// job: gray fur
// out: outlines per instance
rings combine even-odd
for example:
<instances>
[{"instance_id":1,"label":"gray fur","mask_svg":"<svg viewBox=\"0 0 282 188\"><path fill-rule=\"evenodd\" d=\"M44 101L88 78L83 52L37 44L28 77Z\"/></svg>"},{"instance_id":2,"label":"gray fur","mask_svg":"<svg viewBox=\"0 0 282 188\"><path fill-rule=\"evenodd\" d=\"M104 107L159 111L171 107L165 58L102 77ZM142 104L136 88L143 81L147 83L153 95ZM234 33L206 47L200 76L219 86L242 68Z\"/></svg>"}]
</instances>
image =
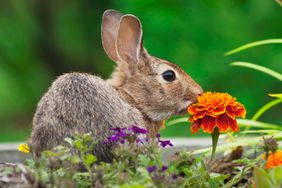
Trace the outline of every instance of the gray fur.
<instances>
[{"instance_id":1,"label":"gray fur","mask_svg":"<svg viewBox=\"0 0 282 188\"><path fill-rule=\"evenodd\" d=\"M46 149L50 149L55 146L63 143L63 139L78 133L87 133L91 132L94 138L99 140L109 138L111 131L108 129L115 127L124 127L132 125L144 125L140 112L135 108L131 106L123 100L114 88L105 81L98 77L89 74L77 73L71 73L60 76L52 85L48 91L42 98L39 103L33 120L32 143L38 152ZM99 157L108 159L110 154L103 150L107 150L106 146L102 147L96 147L97 149L96 153Z\"/></svg>"}]
</instances>

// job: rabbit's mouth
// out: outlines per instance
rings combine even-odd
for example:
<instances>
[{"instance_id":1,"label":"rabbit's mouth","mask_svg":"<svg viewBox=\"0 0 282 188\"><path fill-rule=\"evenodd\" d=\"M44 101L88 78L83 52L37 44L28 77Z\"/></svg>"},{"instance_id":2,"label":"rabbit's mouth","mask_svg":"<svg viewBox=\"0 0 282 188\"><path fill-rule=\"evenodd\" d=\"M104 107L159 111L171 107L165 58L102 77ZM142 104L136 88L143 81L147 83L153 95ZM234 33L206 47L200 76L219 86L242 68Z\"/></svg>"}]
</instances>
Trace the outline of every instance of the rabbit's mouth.
<instances>
[{"instance_id":1,"label":"rabbit's mouth","mask_svg":"<svg viewBox=\"0 0 282 188\"><path fill-rule=\"evenodd\" d=\"M184 102L179 105L177 110L176 111L176 115L183 115L187 114L187 108L192 104L194 103L191 101L186 101Z\"/></svg>"}]
</instances>

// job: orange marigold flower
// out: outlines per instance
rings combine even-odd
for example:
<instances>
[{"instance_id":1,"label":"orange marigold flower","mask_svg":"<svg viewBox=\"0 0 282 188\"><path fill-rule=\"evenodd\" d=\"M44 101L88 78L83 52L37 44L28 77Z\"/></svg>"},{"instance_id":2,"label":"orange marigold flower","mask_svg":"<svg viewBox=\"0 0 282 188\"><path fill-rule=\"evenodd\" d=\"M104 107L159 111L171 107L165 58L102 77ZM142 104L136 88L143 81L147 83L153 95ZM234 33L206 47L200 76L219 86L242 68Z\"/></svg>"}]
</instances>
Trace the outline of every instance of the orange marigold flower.
<instances>
[{"instance_id":1,"label":"orange marigold flower","mask_svg":"<svg viewBox=\"0 0 282 188\"><path fill-rule=\"evenodd\" d=\"M191 129L191 133L196 133L202 127L204 132L212 133L215 127L219 128L219 132L226 132L230 129L234 132L239 131L239 126L238 126L235 118L240 117L244 118L246 114L246 111L243 105L235 100L237 99L226 93L222 93L214 92L216 93L208 92L198 97L197 103L192 105L188 107L188 113L191 115L188 121L192 122Z\"/></svg>"},{"instance_id":2,"label":"orange marigold flower","mask_svg":"<svg viewBox=\"0 0 282 188\"><path fill-rule=\"evenodd\" d=\"M266 165L265 167L269 169L269 168L273 168L278 166L282 166L282 151L280 150L278 150L274 153L270 152L270 153L267 160ZM266 156L263 156L263 160L265 157Z\"/></svg>"}]
</instances>

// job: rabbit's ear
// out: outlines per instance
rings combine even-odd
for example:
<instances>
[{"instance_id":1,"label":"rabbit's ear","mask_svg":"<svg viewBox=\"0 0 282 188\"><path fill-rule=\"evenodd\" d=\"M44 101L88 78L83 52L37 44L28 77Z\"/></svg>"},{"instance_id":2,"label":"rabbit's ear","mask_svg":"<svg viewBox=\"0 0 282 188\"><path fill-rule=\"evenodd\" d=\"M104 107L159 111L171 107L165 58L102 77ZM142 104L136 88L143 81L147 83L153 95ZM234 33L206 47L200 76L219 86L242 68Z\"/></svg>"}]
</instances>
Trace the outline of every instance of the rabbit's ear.
<instances>
[{"instance_id":1,"label":"rabbit's ear","mask_svg":"<svg viewBox=\"0 0 282 188\"><path fill-rule=\"evenodd\" d=\"M127 14L122 17L120 22L116 43L116 47L117 53L121 60L124 62L129 64L134 63L134 64L138 63L140 54L140 51L142 47L142 27L140 22L138 18L133 15Z\"/></svg>"},{"instance_id":2,"label":"rabbit's ear","mask_svg":"<svg viewBox=\"0 0 282 188\"><path fill-rule=\"evenodd\" d=\"M119 60L116 50L115 44L116 44L117 35L118 33L119 25L122 15L121 13L115 10L106 10L103 15L102 20L102 25L101 29L102 37L102 44L105 51L110 58L115 62Z\"/></svg>"}]
</instances>

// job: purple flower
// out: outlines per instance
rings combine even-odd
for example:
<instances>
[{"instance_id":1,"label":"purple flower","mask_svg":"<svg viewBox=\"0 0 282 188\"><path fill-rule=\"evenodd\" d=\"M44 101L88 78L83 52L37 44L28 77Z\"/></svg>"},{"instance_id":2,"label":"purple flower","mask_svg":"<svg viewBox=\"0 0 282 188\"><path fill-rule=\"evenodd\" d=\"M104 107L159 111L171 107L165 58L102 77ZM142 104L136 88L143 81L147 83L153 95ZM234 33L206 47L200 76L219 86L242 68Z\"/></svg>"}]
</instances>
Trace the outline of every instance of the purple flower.
<instances>
[{"instance_id":1,"label":"purple flower","mask_svg":"<svg viewBox=\"0 0 282 188\"><path fill-rule=\"evenodd\" d=\"M133 133L138 134L146 134L149 132L147 130L136 126L133 126L127 129Z\"/></svg>"},{"instance_id":2,"label":"purple flower","mask_svg":"<svg viewBox=\"0 0 282 188\"><path fill-rule=\"evenodd\" d=\"M138 145L139 143L141 144L145 143L143 142L147 140L143 139L137 137L135 141Z\"/></svg>"},{"instance_id":3,"label":"purple flower","mask_svg":"<svg viewBox=\"0 0 282 188\"><path fill-rule=\"evenodd\" d=\"M148 166L147 169L148 172L151 173L157 170L157 167L155 166Z\"/></svg>"},{"instance_id":4,"label":"purple flower","mask_svg":"<svg viewBox=\"0 0 282 188\"><path fill-rule=\"evenodd\" d=\"M161 169L162 172L166 171L168 168L167 166L163 165Z\"/></svg>"},{"instance_id":5,"label":"purple flower","mask_svg":"<svg viewBox=\"0 0 282 188\"><path fill-rule=\"evenodd\" d=\"M167 146L173 146L173 144L169 141L171 140L159 140L160 147L161 145L163 148Z\"/></svg>"},{"instance_id":6,"label":"purple flower","mask_svg":"<svg viewBox=\"0 0 282 188\"><path fill-rule=\"evenodd\" d=\"M117 142L118 140L119 139L117 135L113 135L109 137L108 140L109 141L113 142Z\"/></svg>"},{"instance_id":7,"label":"purple flower","mask_svg":"<svg viewBox=\"0 0 282 188\"><path fill-rule=\"evenodd\" d=\"M142 136L145 135L149 132L147 130L134 125L128 128L123 128L117 127L110 129L115 132L114 133L114 134L109 137L108 138L106 142L108 143L112 143L116 142L124 144L127 140L130 143L139 143L143 144L144 142L148 142L148 140L147 136Z\"/></svg>"},{"instance_id":8,"label":"purple flower","mask_svg":"<svg viewBox=\"0 0 282 188\"><path fill-rule=\"evenodd\" d=\"M156 136L156 137L159 141L160 137L160 133L157 133Z\"/></svg>"},{"instance_id":9,"label":"purple flower","mask_svg":"<svg viewBox=\"0 0 282 188\"><path fill-rule=\"evenodd\" d=\"M110 129L112 130L116 132L116 133L112 135L109 138L108 136L108 141L109 143L118 142L123 143L125 142L125 138L128 134L124 131L127 129L123 128L115 127L117 128Z\"/></svg>"},{"instance_id":10,"label":"purple flower","mask_svg":"<svg viewBox=\"0 0 282 188\"><path fill-rule=\"evenodd\" d=\"M177 175L176 174L172 174L172 176L171 176L173 180L176 180L177 179Z\"/></svg>"},{"instance_id":11,"label":"purple flower","mask_svg":"<svg viewBox=\"0 0 282 188\"><path fill-rule=\"evenodd\" d=\"M117 132L124 132L126 128L115 127L115 128L110 129L114 131Z\"/></svg>"},{"instance_id":12,"label":"purple flower","mask_svg":"<svg viewBox=\"0 0 282 188\"><path fill-rule=\"evenodd\" d=\"M173 146L173 144L169 141L171 140L160 140L161 135L159 134L161 133L157 133L156 136L157 140L160 145L160 146L164 147L169 146Z\"/></svg>"}]
</instances>

